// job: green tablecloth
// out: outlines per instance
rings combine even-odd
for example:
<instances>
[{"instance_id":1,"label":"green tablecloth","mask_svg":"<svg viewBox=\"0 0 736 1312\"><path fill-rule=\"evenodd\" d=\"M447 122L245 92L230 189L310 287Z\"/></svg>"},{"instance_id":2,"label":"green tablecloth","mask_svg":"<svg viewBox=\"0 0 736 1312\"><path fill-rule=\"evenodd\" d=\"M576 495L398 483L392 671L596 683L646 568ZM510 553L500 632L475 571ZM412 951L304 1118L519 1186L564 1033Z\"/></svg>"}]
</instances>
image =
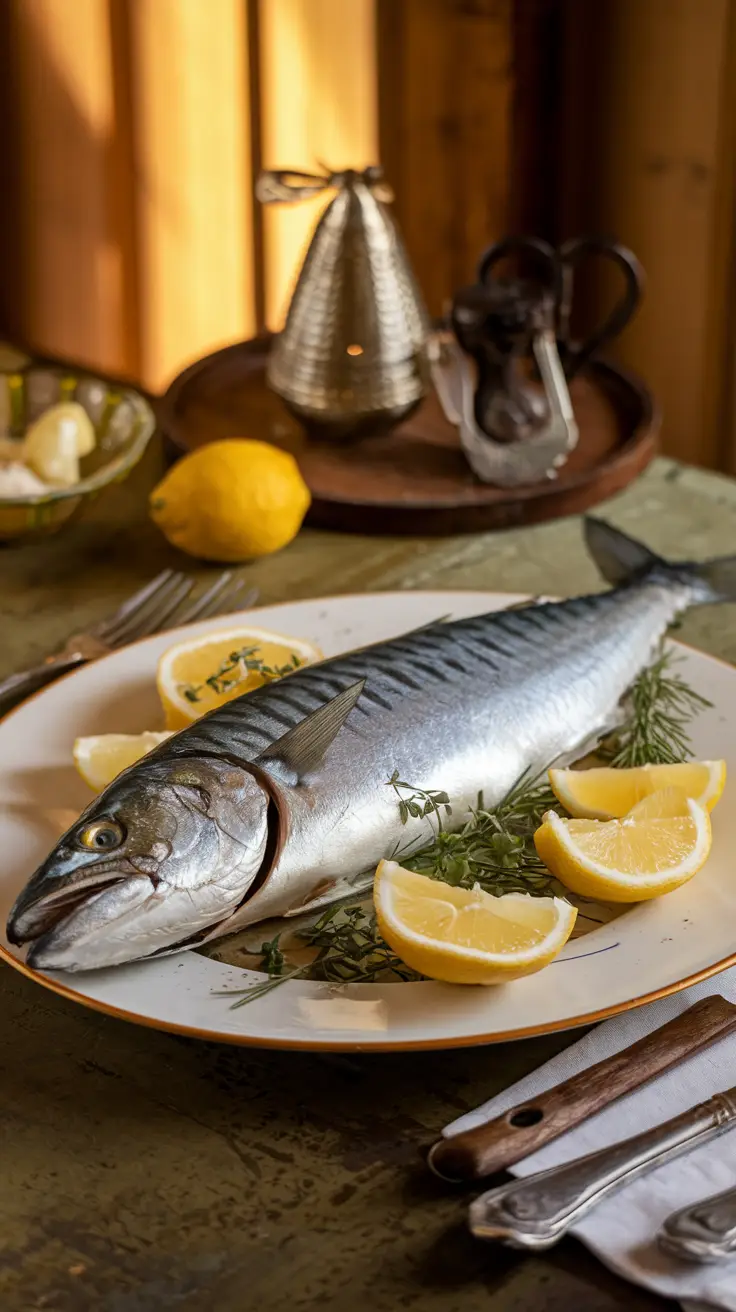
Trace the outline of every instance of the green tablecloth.
<instances>
[{"instance_id":1,"label":"green tablecloth","mask_svg":"<svg viewBox=\"0 0 736 1312\"><path fill-rule=\"evenodd\" d=\"M550 1254L530 1257L472 1243L464 1228L464 1195L446 1191L425 1172L418 1153L443 1124L548 1057L572 1035L465 1052L348 1058L253 1052L198 1043L110 1020L62 1001L6 968L0 970L0 1124L2 1128L0 1306L10 1312L50 1309L54 1312L245 1312L299 1312L319 1306L326 1312L487 1312L601 1312L664 1308L669 1305L617 1281L572 1241ZM520 531L446 539L370 539L305 530L287 551L243 568L266 602L316 595L401 588L468 588L568 595L600 584L581 544L579 521L571 519ZM42 544L0 550L0 675L43 656L70 633L100 617L164 565L183 563L146 520L145 495L161 468L155 444L129 482L105 494L78 524ZM601 511L666 555L699 557L736 552L736 483L659 459L639 482ZM691 613L681 637L727 659L736 659L736 610L726 606Z\"/></svg>"}]
</instances>

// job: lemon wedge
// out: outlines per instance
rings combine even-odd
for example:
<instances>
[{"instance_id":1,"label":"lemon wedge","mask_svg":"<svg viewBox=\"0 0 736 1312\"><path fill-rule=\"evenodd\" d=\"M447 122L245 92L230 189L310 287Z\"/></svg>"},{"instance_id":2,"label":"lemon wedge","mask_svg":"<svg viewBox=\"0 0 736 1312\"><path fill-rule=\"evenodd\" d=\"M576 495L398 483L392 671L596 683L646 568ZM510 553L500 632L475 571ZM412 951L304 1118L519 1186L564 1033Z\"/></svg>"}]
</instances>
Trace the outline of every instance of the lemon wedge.
<instances>
[{"instance_id":1,"label":"lemon wedge","mask_svg":"<svg viewBox=\"0 0 736 1312\"><path fill-rule=\"evenodd\" d=\"M645 819L661 819L673 817L686 817L689 813L688 801L690 797L682 787L671 786L650 794L635 805L628 814L638 821Z\"/></svg>"},{"instance_id":2,"label":"lemon wedge","mask_svg":"<svg viewBox=\"0 0 736 1312\"><path fill-rule=\"evenodd\" d=\"M636 902L653 898L672 891L689 880L705 863L711 848L711 827L709 814L701 804L686 796L684 790L673 788L649 796L633 807L625 817L606 821L586 819L563 819L553 812L547 812L534 836L535 846L541 858L555 876L574 893L604 902Z\"/></svg>"},{"instance_id":3,"label":"lemon wedge","mask_svg":"<svg viewBox=\"0 0 736 1312\"><path fill-rule=\"evenodd\" d=\"M76 738L73 750L74 763L80 775L95 792L101 791L124 770L135 763L155 747L172 735L168 732L157 732L149 731L137 735L109 734Z\"/></svg>"},{"instance_id":4,"label":"lemon wedge","mask_svg":"<svg viewBox=\"0 0 736 1312\"><path fill-rule=\"evenodd\" d=\"M477 888L468 891L410 871L391 861L380 862L374 885L374 900L380 932L388 944L406 964L428 978L454 983L484 985L501 983L539 971L556 956L569 938L578 912L565 899L513 894L495 897Z\"/></svg>"},{"instance_id":5,"label":"lemon wedge","mask_svg":"<svg viewBox=\"0 0 736 1312\"><path fill-rule=\"evenodd\" d=\"M264 630L242 626L234 629L215 631L200 637L190 638L168 649L160 659L157 671L157 688L164 710L167 729L174 730L184 728L202 715L249 691L274 677L281 677L295 668L321 660L323 655L313 642Z\"/></svg>"},{"instance_id":6,"label":"lemon wedge","mask_svg":"<svg viewBox=\"0 0 736 1312\"><path fill-rule=\"evenodd\" d=\"M722 795L726 778L726 764L724 760L708 760L666 765L647 765L630 769L607 767L582 770L550 769L549 775L550 786L560 802L573 817L606 820L625 816L636 803L649 794L671 787L677 787L708 810L712 810Z\"/></svg>"}]
</instances>

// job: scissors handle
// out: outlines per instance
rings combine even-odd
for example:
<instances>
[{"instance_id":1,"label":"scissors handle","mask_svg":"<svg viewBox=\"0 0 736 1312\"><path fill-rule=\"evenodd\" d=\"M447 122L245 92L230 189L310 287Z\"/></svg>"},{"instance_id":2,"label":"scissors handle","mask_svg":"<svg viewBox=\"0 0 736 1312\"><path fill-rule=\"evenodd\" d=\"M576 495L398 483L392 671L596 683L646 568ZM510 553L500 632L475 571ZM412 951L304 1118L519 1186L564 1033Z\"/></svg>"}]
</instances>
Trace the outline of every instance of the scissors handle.
<instances>
[{"instance_id":1,"label":"scissors handle","mask_svg":"<svg viewBox=\"0 0 736 1312\"><path fill-rule=\"evenodd\" d=\"M561 271L558 257L553 247L542 239L524 236L509 236L491 245L481 256L477 270L478 283L488 285L492 273L496 265L509 256L531 256L546 275L545 281L557 304L561 294Z\"/></svg>"},{"instance_id":2,"label":"scissors handle","mask_svg":"<svg viewBox=\"0 0 736 1312\"><path fill-rule=\"evenodd\" d=\"M632 251L619 244L600 237L585 236L569 240L560 247L557 254L560 271L560 290L557 310L558 344L566 378L571 379L603 344L618 336L631 319L641 300L644 287L644 271ZM582 259L589 255L602 257L617 265L624 277L624 289L622 295L605 320L580 344L570 341L570 323L576 270Z\"/></svg>"}]
</instances>

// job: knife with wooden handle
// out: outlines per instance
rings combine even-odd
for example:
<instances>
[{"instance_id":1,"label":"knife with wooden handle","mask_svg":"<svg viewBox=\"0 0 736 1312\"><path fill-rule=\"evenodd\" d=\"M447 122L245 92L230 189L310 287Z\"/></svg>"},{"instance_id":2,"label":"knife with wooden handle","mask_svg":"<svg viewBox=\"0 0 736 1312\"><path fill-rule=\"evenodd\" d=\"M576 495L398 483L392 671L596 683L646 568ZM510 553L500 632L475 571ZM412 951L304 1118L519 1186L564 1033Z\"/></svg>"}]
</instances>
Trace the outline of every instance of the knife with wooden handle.
<instances>
[{"instance_id":1,"label":"knife with wooden handle","mask_svg":"<svg viewBox=\"0 0 736 1312\"><path fill-rule=\"evenodd\" d=\"M715 993L701 1000L685 1012L628 1047L530 1100L509 1109L500 1116L473 1129L440 1140L429 1150L428 1163L433 1172L441 1178L454 1183L476 1180L504 1170L655 1076L728 1034L736 1030L736 1006Z\"/></svg>"},{"instance_id":2,"label":"knife with wooden handle","mask_svg":"<svg viewBox=\"0 0 736 1312\"><path fill-rule=\"evenodd\" d=\"M719 1093L664 1123L585 1156L520 1179L514 1179L484 1193L471 1204L469 1211L470 1230L479 1238L497 1240L515 1248L543 1250L552 1246L591 1210L617 1190L675 1158L709 1142L731 1129L736 1121L736 1087Z\"/></svg>"}]
</instances>

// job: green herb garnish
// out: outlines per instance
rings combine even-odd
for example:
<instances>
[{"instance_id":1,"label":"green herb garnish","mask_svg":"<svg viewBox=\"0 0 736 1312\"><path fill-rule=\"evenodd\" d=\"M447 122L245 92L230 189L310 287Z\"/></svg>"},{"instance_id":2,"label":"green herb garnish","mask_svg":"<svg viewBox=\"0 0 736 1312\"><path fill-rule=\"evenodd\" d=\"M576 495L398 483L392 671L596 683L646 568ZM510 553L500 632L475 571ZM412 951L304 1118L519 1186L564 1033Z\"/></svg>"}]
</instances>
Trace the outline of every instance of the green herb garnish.
<instances>
[{"instance_id":1,"label":"green herb garnish","mask_svg":"<svg viewBox=\"0 0 736 1312\"><path fill-rule=\"evenodd\" d=\"M312 928L302 931L300 936L307 946L319 948L319 953L310 970L310 978L334 983L371 982L388 973L404 980L420 978L397 957L381 937L378 931L372 908L368 911L361 906L328 909Z\"/></svg>"},{"instance_id":2,"label":"green herb garnish","mask_svg":"<svg viewBox=\"0 0 736 1312\"><path fill-rule=\"evenodd\" d=\"M439 830L431 842L408 857L411 869L447 883L467 888L478 885L485 891L497 896L512 892L523 892L538 896L553 896L556 890L553 879L536 852L533 836L545 811L559 804L548 786L525 775L496 807L490 810L484 808L482 794L464 827L455 833Z\"/></svg>"},{"instance_id":3,"label":"green herb garnish","mask_svg":"<svg viewBox=\"0 0 736 1312\"><path fill-rule=\"evenodd\" d=\"M280 946L280 933L271 940L263 943L261 949L262 954L260 968L271 977L278 977L282 975L285 963L285 958Z\"/></svg>"},{"instance_id":4,"label":"green herb garnish","mask_svg":"<svg viewBox=\"0 0 736 1312\"><path fill-rule=\"evenodd\" d=\"M289 661L283 666L270 666L255 654L259 649L256 645L231 652L217 670L200 685L180 684L180 691L189 702L194 703L199 701L207 686L217 695L221 695L245 680L250 672L256 671L267 681L279 679L299 668L304 662L293 652Z\"/></svg>"},{"instance_id":5,"label":"green herb garnish","mask_svg":"<svg viewBox=\"0 0 736 1312\"><path fill-rule=\"evenodd\" d=\"M280 936L263 945L263 954L257 968L268 973L270 978L241 990L225 990L220 996L237 997L232 1010L265 995L286 980L300 977L334 984L367 983L392 977L405 981L422 978L399 958L380 936L374 912L359 906L328 909L312 926L299 932L298 936L304 947L318 949L313 960L284 974L269 970L269 962L278 959L282 968L285 957L278 944Z\"/></svg>"},{"instance_id":6,"label":"green herb garnish","mask_svg":"<svg viewBox=\"0 0 736 1312\"><path fill-rule=\"evenodd\" d=\"M446 815L451 815L452 810L447 793L439 791L426 791L400 780L399 771L395 770L386 784L393 789L398 799L399 816L402 824L406 824L409 818L426 818L434 814L437 824L438 832L442 830L442 819L440 807L444 809ZM403 797L406 792L409 797Z\"/></svg>"},{"instance_id":7,"label":"green herb garnish","mask_svg":"<svg viewBox=\"0 0 736 1312\"><path fill-rule=\"evenodd\" d=\"M672 651L662 651L658 658L638 676L627 699L629 710L621 727L600 748L598 754L615 767L634 767L649 764L675 764L687 759L693 754L687 726L699 712L712 706L711 702L689 686L680 675L670 671L678 659Z\"/></svg>"}]
</instances>

